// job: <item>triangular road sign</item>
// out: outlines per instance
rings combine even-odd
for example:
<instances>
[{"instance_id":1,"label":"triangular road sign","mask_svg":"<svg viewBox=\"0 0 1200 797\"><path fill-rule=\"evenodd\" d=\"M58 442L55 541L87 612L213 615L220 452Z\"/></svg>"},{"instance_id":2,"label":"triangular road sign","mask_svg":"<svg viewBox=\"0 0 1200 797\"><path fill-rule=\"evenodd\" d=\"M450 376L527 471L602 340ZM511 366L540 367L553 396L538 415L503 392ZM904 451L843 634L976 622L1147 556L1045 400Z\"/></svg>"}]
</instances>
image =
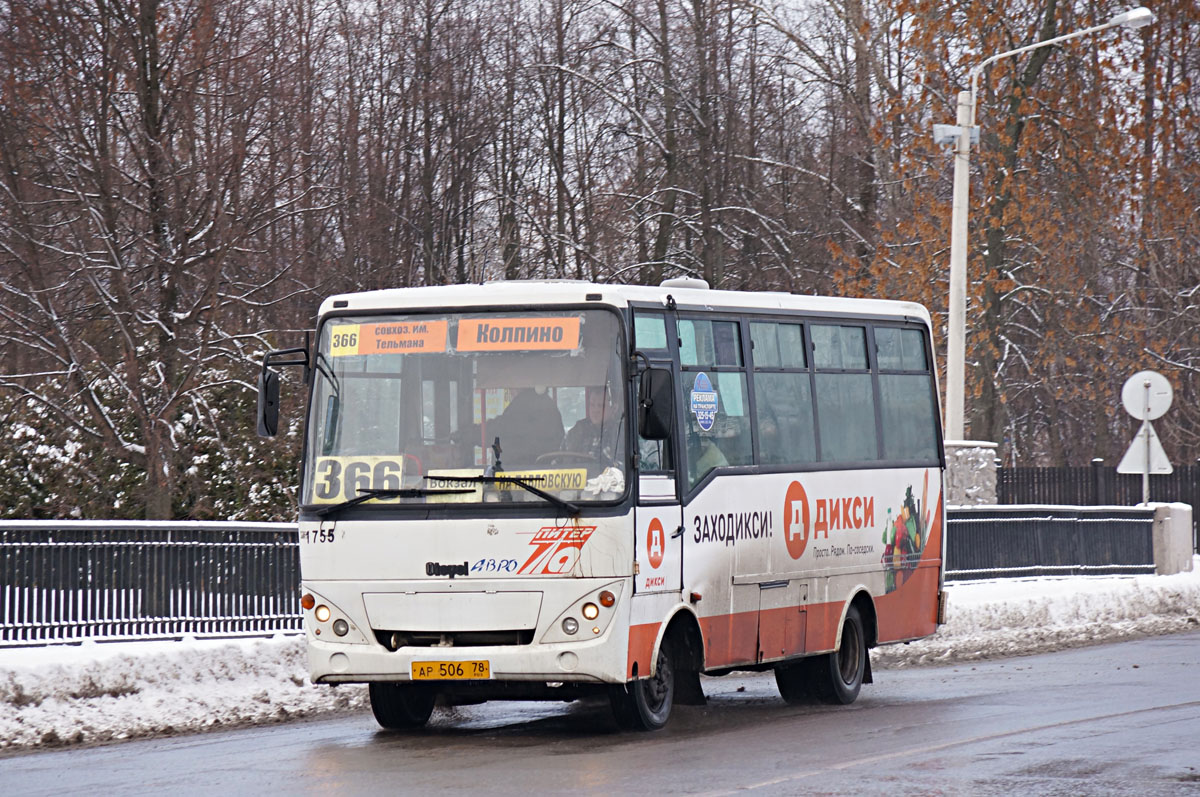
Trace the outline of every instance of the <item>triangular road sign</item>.
<instances>
[{"instance_id":1,"label":"triangular road sign","mask_svg":"<svg viewBox=\"0 0 1200 797\"><path fill-rule=\"evenodd\" d=\"M1169 474L1173 472L1173 468L1150 421L1145 420L1117 468L1117 473L1128 474ZM1149 468L1147 471L1147 434L1149 438Z\"/></svg>"}]
</instances>

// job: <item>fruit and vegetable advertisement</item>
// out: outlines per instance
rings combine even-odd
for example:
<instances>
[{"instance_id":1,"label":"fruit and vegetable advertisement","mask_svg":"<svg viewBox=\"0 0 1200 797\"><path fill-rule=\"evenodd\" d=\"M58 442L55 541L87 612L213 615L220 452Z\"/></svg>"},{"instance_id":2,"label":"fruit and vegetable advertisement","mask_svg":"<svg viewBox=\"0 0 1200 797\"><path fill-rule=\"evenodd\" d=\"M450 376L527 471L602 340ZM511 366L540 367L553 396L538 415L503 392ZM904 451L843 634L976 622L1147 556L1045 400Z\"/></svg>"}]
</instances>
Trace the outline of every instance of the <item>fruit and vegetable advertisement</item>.
<instances>
[{"instance_id":1,"label":"fruit and vegetable advertisement","mask_svg":"<svg viewBox=\"0 0 1200 797\"><path fill-rule=\"evenodd\" d=\"M917 566L928 537L931 510L928 503L928 474L926 474L922 500L916 501L911 484L906 489L903 498L895 509L888 507L884 521L881 541L884 546L882 561L884 567L886 591L890 593L902 585Z\"/></svg>"}]
</instances>

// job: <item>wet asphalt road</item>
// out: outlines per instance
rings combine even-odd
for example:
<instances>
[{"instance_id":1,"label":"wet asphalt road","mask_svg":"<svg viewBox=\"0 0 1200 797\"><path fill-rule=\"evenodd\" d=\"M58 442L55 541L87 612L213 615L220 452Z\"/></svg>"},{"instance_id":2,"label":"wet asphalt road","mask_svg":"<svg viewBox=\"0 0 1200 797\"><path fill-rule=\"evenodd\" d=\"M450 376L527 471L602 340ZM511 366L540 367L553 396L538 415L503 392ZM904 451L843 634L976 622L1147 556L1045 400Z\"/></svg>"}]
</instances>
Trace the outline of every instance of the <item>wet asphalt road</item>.
<instances>
[{"instance_id":1,"label":"wet asphalt road","mask_svg":"<svg viewBox=\"0 0 1200 797\"><path fill-rule=\"evenodd\" d=\"M708 707L677 707L669 728L654 734L617 732L605 705L498 703L438 713L425 732L400 734L378 731L369 713L318 721L0 758L0 793L5 795L110 794L377 794L400 793L751 794L1144 795L1200 795L1200 632L1020 658L956 666L880 671L852 707L789 707L777 696L772 675L737 675L705 680Z\"/></svg>"}]
</instances>

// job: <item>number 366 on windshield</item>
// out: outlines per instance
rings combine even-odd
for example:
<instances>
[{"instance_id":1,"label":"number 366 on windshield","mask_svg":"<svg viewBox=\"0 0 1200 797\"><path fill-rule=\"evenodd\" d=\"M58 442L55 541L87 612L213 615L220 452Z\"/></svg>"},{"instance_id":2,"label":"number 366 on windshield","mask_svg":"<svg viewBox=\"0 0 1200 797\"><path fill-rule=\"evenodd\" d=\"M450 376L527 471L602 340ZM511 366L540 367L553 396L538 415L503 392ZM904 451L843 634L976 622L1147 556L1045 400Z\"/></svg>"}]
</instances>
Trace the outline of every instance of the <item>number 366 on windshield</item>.
<instances>
[{"instance_id":1,"label":"number 366 on windshield","mask_svg":"<svg viewBox=\"0 0 1200 797\"><path fill-rule=\"evenodd\" d=\"M358 497L359 490L372 489L397 489L401 488L402 459L395 457L361 456L357 457L321 457L316 460L312 488L308 502L317 504L338 503ZM388 499L374 499L384 503Z\"/></svg>"}]
</instances>

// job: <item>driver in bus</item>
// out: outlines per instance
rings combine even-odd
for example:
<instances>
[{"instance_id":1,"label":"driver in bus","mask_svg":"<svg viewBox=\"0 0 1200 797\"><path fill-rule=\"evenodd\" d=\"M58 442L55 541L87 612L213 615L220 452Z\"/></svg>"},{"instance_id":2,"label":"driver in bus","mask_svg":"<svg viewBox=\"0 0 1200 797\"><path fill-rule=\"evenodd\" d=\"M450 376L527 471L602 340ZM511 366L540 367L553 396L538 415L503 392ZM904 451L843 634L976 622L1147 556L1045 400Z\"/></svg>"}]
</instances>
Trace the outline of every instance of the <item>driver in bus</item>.
<instances>
[{"instance_id":1,"label":"driver in bus","mask_svg":"<svg viewBox=\"0 0 1200 797\"><path fill-rule=\"evenodd\" d=\"M500 437L503 464L506 470L535 467L538 456L559 450L562 441L563 429L561 414L555 401L543 386L536 388L521 388L501 414L488 425L488 438Z\"/></svg>"},{"instance_id":2,"label":"driver in bus","mask_svg":"<svg viewBox=\"0 0 1200 797\"><path fill-rule=\"evenodd\" d=\"M586 391L586 414L567 432L563 445L563 451L584 454L589 454L602 461L609 462L613 460L617 439L618 413L608 400L606 387L588 387Z\"/></svg>"}]
</instances>

